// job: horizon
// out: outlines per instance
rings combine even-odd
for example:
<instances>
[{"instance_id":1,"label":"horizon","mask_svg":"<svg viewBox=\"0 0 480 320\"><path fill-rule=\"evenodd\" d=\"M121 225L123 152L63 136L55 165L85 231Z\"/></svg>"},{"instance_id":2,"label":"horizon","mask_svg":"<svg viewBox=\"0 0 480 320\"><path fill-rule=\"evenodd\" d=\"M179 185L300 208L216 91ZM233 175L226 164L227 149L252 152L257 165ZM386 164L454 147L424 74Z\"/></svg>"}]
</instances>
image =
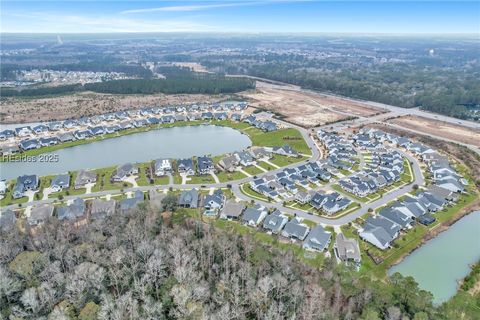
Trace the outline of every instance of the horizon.
<instances>
[{"instance_id":1,"label":"horizon","mask_svg":"<svg viewBox=\"0 0 480 320\"><path fill-rule=\"evenodd\" d=\"M2 2L2 11L1 34L59 34L57 30L62 30L61 34L166 33L272 34L341 34L434 35L438 34L449 35L478 35L480 30L480 4L475 1L360 1L257 0L173 1L142 1L138 2L124 1L101 1L92 6L92 1L14 1L8 0Z\"/></svg>"}]
</instances>

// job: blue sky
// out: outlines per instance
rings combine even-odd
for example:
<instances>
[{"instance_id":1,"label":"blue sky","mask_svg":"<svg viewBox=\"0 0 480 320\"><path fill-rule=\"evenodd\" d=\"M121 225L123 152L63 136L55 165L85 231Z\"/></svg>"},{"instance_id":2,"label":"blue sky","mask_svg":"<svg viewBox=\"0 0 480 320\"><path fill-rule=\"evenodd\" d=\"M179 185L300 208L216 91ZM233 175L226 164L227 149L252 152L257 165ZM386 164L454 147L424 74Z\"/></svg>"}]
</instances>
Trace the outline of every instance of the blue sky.
<instances>
[{"instance_id":1,"label":"blue sky","mask_svg":"<svg viewBox=\"0 0 480 320\"><path fill-rule=\"evenodd\" d=\"M313 32L318 33L430 33L450 34L455 33L480 33L480 1L358 1L244 0L189 1L43 1L2 0L1 9L1 32L74 33L124 32L217 32L268 33L272 32L293 33Z\"/></svg>"}]
</instances>

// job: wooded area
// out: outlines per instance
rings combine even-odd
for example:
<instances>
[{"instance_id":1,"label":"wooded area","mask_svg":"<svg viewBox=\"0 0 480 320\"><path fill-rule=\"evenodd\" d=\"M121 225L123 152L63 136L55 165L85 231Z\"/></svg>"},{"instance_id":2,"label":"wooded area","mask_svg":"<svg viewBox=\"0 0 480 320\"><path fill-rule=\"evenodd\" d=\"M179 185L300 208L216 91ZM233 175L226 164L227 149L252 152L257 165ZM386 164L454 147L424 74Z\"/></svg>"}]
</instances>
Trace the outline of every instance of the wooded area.
<instances>
[{"instance_id":1,"label":"wooded area","mask_svg":"<svg viewBox=\"0 0 480 320\"><path fill-rule=\"evenodd\" d=\"M296 258L294 254L260 244L247 235L231 234L187 217L180 209L172 215L162 215L145 204L128 215L117 213L104 220L96 221L80 227L60 223L55 218L48 222L32 236L13 231L1 234L0 257L0 301L2 318L36 319L46 317L52 319L197 319L206 317L212 319L412 319L457 319L460 313L463 319L475 319L479 301L467 294L458 301L437 307L433 306L431 294L420 290L412 278L404 278L397 273L386 281L374 280L370 277L336 264L335 260L327 257L320 271L307 266Z\"/></svg>"}]
</instances>

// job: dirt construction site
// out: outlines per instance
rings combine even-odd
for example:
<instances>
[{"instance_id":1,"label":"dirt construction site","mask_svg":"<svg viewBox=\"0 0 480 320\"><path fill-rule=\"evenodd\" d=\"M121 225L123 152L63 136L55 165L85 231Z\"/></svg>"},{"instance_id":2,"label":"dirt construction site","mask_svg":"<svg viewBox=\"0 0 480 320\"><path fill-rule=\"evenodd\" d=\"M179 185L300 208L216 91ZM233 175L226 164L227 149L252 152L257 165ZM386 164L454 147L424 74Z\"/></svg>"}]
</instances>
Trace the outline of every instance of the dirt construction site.
<instances>
[{"instance_id":1,"label":"dirt construction site","mask_svg":"<svg viewBox=\"0 0 480 320\"><path fill-rule=\"evenodd\" d=\"M2 100L1 104L0 123L11 123L34 122L69 119L130 109L140 108L145 106L162 105L167 105L199 103L211 103L231 98L229 95L216 95L186 94L168 95L162 94L140 95L126 95L104 94L89 92L83 92L70 95L39 98L7 98Z\"/></svg>"},{"instance_id":2,"label":"dirt construction site","mask_svg":"<svg viewBox=\"0 0 480 320\"><path fill-rule=\"evenodd\" d=\"M350 117L361 116L369 116L383 112L384 110L360 103L346 100L339 97L328 96L303 90L295 86L284 86L257 81L256 90L252 90L238 95L248 99L251 106L271 111L281 115L288 121L304 127L313 127L343 120Z\"/></svg>"},{"instance_id":3,"label":"dirt construction site","mask_svg":"<svg viewBox=\"0 0 480 320\"><path fill-rule=\"evenodd\" d=\"M448 139L455 141L480 147L480 130L465 127L460 125L450 124L442 121L424 118L425 117L413 116L408 115L389 120L388 122L400 126L404 128L422 132L430 135Z\"/></svg>"}]
</instances>

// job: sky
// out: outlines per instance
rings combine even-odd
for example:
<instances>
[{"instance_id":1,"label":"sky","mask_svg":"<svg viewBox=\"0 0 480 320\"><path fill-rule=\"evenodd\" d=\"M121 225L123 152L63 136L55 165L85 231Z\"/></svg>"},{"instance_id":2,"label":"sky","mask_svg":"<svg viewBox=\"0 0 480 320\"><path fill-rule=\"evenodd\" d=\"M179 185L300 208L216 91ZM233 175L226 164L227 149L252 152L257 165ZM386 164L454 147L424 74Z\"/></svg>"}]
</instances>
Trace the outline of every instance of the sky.
<instances>
[{"instance_id":1,"label":"sky","mask_svg":"<svg viewBox=\"0 0 480 320\"><path fill-rule=\"evenodd\" d=\"M69 1L43 1L1 0L1 32L8 33L100 33L123 32L208 32L263 33L352 33L455 34L459 33L480 34L480 1L435 1L431 0L417 1L360 1L254 0L177 1L115 1L111 0L95 1Z\"/></svg>"}]
</instances>

